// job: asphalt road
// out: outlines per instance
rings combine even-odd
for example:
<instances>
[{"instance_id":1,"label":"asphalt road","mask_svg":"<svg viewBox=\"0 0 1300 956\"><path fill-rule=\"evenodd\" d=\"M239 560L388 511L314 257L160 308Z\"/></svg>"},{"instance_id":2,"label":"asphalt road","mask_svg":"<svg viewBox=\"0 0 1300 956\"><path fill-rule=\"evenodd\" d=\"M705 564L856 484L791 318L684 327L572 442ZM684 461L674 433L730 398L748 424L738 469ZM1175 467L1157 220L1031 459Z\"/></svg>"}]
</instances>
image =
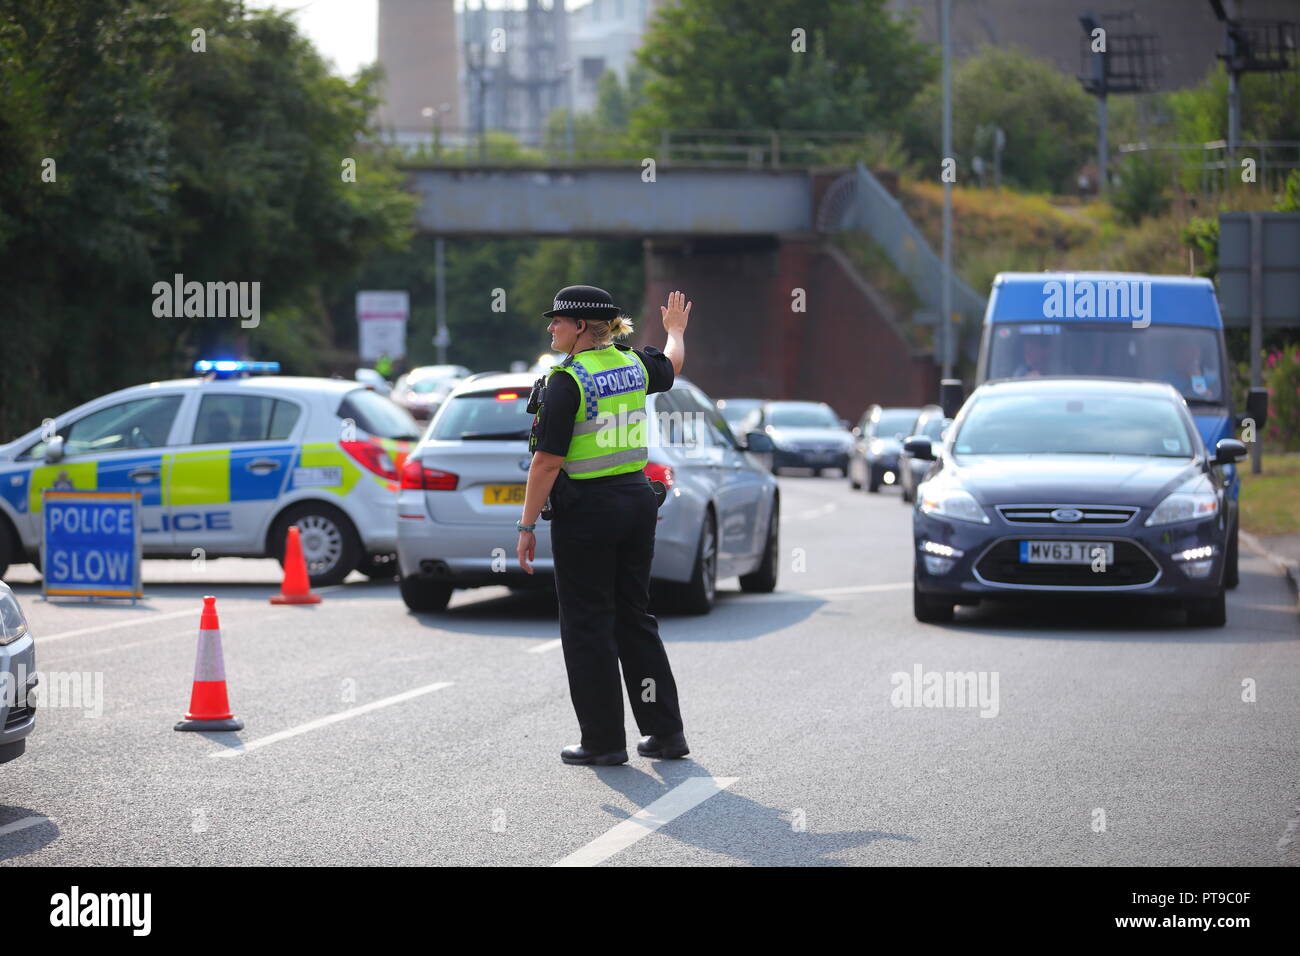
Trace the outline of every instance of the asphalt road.
<instances>
[{"instance_id":1,"label":"asphalt road","mask_svg":"<svg viewBox=\"0 0 1300 956\"><path fill-rule=\"evenodd\" d=\"M720 603L708 618L661 614L660 622L679 687L692 755L684 761L651 761L635 755L636 725L628 709L629 765L597 769L562 765L558 750L576 739L552 597L493 588L457 593L447 614L411 615L391 585L355 580L326 591L319 607L271 607L279 567L270 561L146 562L146 606L133 608L44 603L27 566L10 577L37 635L37 662L50 689L56 675L84 674L83 693L42 707L25 756L0 767L0 865L225 864L981 865L1074 864L1295 865L1300 859L1300 629L1287 583L1266 559L1242 552L1242 586L1230 595L1227 628L1189 630L1179 614L1096 603L960 608L954 625L920 625L910 613L910 514L890 488L878 495L850 491L843 480L782 476L781 583L775 595L743 595L734 579L720 583ZM202 594L218 594L231 706L247 727L238 735L173 732L188 704ZM984 674L986 697L973 706L897 707L895 674L917 670ZM1255 701L1243 701L1243 681L1254 681Z\"/></svg>"}]
</instances>

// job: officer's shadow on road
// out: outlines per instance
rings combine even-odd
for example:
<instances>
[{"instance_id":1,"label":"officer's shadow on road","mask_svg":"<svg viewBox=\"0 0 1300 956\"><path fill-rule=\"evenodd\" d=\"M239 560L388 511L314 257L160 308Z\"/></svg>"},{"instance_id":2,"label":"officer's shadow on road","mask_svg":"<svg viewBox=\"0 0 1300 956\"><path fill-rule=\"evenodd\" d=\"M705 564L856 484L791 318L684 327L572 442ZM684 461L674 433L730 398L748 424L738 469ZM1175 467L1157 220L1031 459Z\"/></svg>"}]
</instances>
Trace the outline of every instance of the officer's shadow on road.
<instances>
[{"instance_id":1,"label":"officer's shadow on road","mask_svg":"<svg viewBox=\"0 0 1300 956\"><path fill-rule=\"evenodd\" d=\"M683 614L667 603L650 606L659 623L661 636L667 642L711 642L751 640L794 626L811 617L828 602L823 598L803 594L751 595L736 591L719 590L713 610L709 615ZM423 625L450 632L502 637L538 637L538 623L550 625L554 637L559 637L558 608L554 592L529 589L453 605L445 612L412 614Z\"/></svg>"},{"instance_id":2,"label":"officer's shadow on road","mask_svg":"<svg viewBox=\"0 0 1300 956\"><path fill-rule=\"evenodd\" d=\"M0 862L21 857L37 851L54 842L61 833L54 821L35 811L0 803Z\"/></svg>"},{"instance_id":3,"label":"officer's shadow on road","mask_svg":"<svg viewBox=\"0 0 1300 956\"><path fill-rule=\"evenodd\" d=\"M814 832L816 821L801 821L802 808L772 808L728 790L723 790L661 827L657 832L685 844L760 866L862 866L862 860L841 861L829 855L862 847L887 839L905 843L920 843L916 838L902 834L871 830ZM690 778L708 775L708 771L691 759L654 762L660 778L630 766L594 768L600 779L643 809ZM630 819L625 809L606 804L601 808L621 820Z\"/></svg>"}]
</instances>

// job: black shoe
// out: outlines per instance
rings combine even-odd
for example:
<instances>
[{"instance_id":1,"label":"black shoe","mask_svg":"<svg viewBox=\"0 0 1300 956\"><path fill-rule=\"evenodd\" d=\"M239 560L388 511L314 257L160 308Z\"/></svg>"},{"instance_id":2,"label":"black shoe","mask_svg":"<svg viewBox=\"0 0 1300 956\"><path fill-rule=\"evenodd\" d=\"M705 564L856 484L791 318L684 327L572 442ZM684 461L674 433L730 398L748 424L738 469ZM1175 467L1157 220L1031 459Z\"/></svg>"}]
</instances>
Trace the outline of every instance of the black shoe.
<instances>
[{"instance_id":1,"label":"black shoe","mask_svg":"<svg viewBox=\"0 0 1300 956\"><path fill-rule=\"evenodd\" d=\"M628 763L628 756L625 749L601 753L595 753L586 749L581 745L571 745L563 748L561 755L562 761L567 764L608 766Z\"/></svg>"},{"instance_id":2,"label":"black shoe","mask_svg":"<svg viewBox=\"0 0 1300 956\"><path fill-rule=\"evenodd\" d=\"M638 753L643 756L662 759L675 759L683 757L690 752L683 731L667 735L652 735L642 738L637 747Z\"/></svg>"}]
</instances>

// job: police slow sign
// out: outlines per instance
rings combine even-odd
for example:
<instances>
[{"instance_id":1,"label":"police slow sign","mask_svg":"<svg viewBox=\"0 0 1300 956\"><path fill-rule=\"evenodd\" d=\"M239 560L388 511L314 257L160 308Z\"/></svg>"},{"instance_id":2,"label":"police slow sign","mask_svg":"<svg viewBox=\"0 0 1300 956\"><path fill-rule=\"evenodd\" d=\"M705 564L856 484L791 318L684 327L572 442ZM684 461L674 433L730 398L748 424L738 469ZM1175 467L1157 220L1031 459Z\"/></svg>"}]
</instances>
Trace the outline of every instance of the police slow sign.
<instances>
[{"instance_id":1,"label":"police slow sign","mask_svg":"<svg viewBox=\"0 0 1300 956\"><path fill-rule=\"evenodd\" d=\"M137 598L142 596L140 577L140 493L46 491L43 495L43 533L42 546L43 592L48 596L75 596Z\"/></svg>"}]
</instances>

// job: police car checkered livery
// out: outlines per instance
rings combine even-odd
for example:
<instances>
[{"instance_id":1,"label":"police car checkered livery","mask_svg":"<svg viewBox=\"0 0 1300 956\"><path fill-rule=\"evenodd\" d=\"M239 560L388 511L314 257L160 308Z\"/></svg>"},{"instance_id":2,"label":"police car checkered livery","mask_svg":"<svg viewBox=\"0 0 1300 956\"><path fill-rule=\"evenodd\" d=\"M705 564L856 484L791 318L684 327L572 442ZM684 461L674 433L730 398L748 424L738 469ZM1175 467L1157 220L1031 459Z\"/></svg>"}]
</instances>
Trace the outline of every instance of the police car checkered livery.
<instances>
[{"instance_id":1,"label":"police car checkered livery","mask_svg":"<svg viewBox=\"0 0 1300 956\"><path fill-rule=\"evenodd\" d=\"M10 563L40 562L42 493L51 489L141 492L142 543L145 557L282 556L288 526L298 525L313 585L337 583L355 568L372 575L390 575L396 544L396 508L399 471L419 428L404 409L356 382L315 378L247 377L273 363L196 363L204 377L142 385L112 393L70 411L0 449L0 574Z\"/></svg>"}]
</instances>

